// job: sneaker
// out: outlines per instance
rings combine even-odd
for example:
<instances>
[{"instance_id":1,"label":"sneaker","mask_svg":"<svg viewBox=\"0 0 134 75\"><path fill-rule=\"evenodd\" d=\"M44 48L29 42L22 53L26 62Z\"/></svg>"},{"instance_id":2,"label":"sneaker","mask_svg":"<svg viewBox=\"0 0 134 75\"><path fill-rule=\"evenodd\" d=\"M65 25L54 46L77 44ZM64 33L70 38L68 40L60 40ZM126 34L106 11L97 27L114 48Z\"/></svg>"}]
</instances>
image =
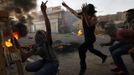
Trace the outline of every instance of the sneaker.
<instances>
[{"instance_id":1,"label":"sneaker","mask_svg":"<svg viewBox=\"0 0 134 75\"><path fill-rule=\"evenodd\" d=\"M118 75L128 75L130 74L126 71L125 71L121 68L114 68L116 69L112 69L110 70L114 72Z\"/></svg>"},{"instance_id":2,"label":"sneaker","mask_svg":"<svg viewBox=\"0 0 134 75\"><path fill-rule=\"evenodd\" d=\"M123 72L125 71L119 70L121 71L116 72L117 75L127 75Z\"/></svg>"},{"instance_id":3,"label":"sneaker","mask_svg":"<svg viewBox=\"0 0 134 75\"><path fill-rule=\"evenodd\" d=\"M115 68L110 70L113 72L119 72L120 70L120 68Z\"/></svg>"}]
</instances>

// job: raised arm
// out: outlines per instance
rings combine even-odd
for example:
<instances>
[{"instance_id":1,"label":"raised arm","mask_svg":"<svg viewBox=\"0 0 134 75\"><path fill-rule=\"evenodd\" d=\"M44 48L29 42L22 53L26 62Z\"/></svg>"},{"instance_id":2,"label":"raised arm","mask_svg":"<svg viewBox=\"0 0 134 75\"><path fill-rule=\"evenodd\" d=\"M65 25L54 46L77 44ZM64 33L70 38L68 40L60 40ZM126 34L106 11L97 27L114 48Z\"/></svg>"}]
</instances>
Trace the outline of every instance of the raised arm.
<instances>
[{"instance_id":1,"label":"raised arm","mask_svg":"<svg viewBox=\"0 0 134 75\"><path fill-rule=\"evenodd\" d=\"M45 20L46 31L47 35L47 39L50 45L52 45L52 40L51 29L50 22L47 15L46 11L47 7L46 5L47 1L44 3L43 1L41 5L41 10Z\"/></svg>"},{"instance_id":2,"label":"raised arm","mask_svg":"<svg viewBox=\"0 0 134 75\"><path fill-rule=\"evenodd\" d=\"M62 5L67 9L73 14L77 17L81 19L83 17L76 12L76 11L71 8L64 2L62 2Z\"/></svg>"}]
</instances>

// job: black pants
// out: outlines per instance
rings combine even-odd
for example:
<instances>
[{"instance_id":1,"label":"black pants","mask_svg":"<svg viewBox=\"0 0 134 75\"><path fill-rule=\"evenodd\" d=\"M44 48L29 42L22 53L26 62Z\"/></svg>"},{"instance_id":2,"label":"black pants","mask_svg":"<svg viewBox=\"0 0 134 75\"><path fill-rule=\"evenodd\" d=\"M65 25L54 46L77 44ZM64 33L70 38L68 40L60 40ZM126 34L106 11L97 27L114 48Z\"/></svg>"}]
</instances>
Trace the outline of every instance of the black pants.
<instances>
[{"instance_id":1,"label":"black pants","mask_svg":"<svg viewBox=\"0 0 134 75\"><path fill-rule=\"evenodd\" d=\"M79 47L78 51L79 50L80 64L81 69L86 69L86 63L85 58L86 60L86 53L88 49L91 53L92 53L100 57L100 58L104 58L102 57L106 56L99 51L95 49L94 48L93 43L95 42L90 41L86 41Z\"/></svg>"}]
</instances>

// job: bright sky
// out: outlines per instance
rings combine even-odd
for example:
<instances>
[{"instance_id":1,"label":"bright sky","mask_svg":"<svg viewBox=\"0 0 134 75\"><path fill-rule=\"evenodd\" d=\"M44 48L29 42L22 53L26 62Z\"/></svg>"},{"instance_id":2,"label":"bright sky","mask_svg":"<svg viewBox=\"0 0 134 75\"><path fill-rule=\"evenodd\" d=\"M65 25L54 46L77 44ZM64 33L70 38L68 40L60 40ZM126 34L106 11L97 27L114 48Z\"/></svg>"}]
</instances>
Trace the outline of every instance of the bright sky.
<instances>
[{"instance_id":1,"label":"bright sky","mask_svg":"<svg viewBox=\"0 0 134 75\"><path fill-rule=\"evenodd\" d=\"M75 9L81 9L82 2L83 3L91 3L95 5L96 9L98 12L95 14L99 15L114 14L117 12L121 11L125 11L129 9L134 8L134 0L48 0L47 6L50 7L56 6L60 5L61 7L61 4L63 1L72 8ZM39 11L39 7L42 1L46 2L45 1L47 0L37 0L38 9Z\"/></svg>"}]
</instances>

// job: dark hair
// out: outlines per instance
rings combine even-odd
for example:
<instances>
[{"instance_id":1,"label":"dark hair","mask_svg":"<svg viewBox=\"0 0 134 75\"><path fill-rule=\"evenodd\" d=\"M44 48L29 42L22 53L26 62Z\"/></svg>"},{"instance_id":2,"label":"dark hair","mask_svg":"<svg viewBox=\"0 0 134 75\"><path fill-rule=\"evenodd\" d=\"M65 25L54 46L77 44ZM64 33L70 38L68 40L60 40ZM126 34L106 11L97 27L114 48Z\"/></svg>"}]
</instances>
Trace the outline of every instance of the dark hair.
<instances>
[{"instance_id":1,"label":"dark hair","mask_svg":"<svg viewBox=\"0 0 134 75\"><path fill-rule=\"evenodd\" d=\"M125 12L129 13L134 13L134 9L130 9Z\"/></svg>"},{"instance_id":2,"label":"dark hair","mask_svg":"<svg viewBox=\"0 0 134 75\"><path fill-rule=\"evenodd\" d=\"M96 12L95 8L93 4L88 4L85 8L88 15L94 15L97 11ZM81 15L83 13L81 12L77 14Z\"/></svg>"},{"instance_id":3,"label":"dark hair","mask_svg":"<svg viewBox=\"0 0 134 75\"><path fill-rule=\"evenodd\" d=\"M134 9L130 9L126 11L127 13L127 21L130 22L134 19Z\"/></svg>"},{"instance_id":4,"label":"dark hair","mask_svg":"<svg viewBox=\"0 0 134 75\"><path fill-rule=\"evenodd\" d=\"M35 42L38 44L46 43L47 42L47 38L46 33L44 30L38 30L36 33L35 38Z\"/></svg>"},{"instance_id":5,"label":"dark hair","mask_svg":"<svg viewBox=\"0 0 134 75\"><path fill-rule=\"evenodd\" d=\"M91 15L96 13L97 11L96 12L95 8L93 4L88 4L86 7L87 12L91 14Z\"/></svg>"}]
</instances>

